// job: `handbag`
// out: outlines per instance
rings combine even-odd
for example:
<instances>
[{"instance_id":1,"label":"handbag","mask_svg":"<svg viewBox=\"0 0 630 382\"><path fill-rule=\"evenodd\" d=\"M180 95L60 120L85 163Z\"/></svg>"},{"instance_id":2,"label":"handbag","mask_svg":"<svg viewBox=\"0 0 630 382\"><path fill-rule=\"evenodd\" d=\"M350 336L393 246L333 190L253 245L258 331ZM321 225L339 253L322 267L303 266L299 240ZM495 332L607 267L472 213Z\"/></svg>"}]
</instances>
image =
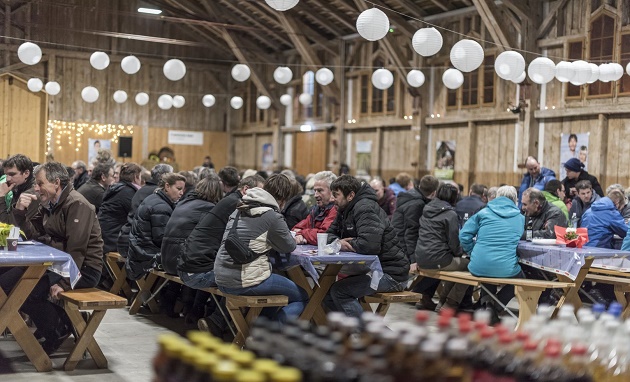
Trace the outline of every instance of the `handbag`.
<instances>
[{"instance_id":1,"label":"handbag","mask_svg":"<svg viewBox=\"0 0 630 382\"><path fill-rule=\"evenodd\" d=\"M225 248L228 254L236 264L247 264L253 261L262 255L255 252L248 247L240 238L237 232L237 227L241 212L239 211L236 215L234 221L226 238L225 243Z\"/></svg>"}]
</instances>

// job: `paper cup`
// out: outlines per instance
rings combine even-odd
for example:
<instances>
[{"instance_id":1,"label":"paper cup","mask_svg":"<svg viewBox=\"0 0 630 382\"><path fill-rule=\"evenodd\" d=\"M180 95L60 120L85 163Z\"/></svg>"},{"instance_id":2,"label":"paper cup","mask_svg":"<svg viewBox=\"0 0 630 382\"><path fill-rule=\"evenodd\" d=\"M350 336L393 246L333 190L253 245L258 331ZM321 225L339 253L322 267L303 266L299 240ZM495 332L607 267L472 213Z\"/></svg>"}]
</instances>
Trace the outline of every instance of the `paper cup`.
<instances>
[{"instance_id":1,"label":"paper cup","mask_svg":"<svg viewBox=\"0 0 630 382\"><path fill-rule=\"evenodd\" d=\"M7 239L7 250L10 251L17 251L18 245L18 239Z\"/></svg>"},{"instance_id":2,"label":"paper cup","mask_svg":"<svg viewBox=\"0 0 630 382\"><path fill-rule=\"evenodd\" d=\"M328 235L327 233L318 233L317 235L318 251L318 255L324 255L324 247L327 245Z\"/></svg>"},{"instance_id":3,"label":"paper cup","mask_svg":"<svg viewBox=\"0 0 630 382\"><path fill-rule=\"evenodd\" d=\"M294 240L297 234L295 231L290 231L292 238L293 236Z\"/></svg>"}]
</instances>

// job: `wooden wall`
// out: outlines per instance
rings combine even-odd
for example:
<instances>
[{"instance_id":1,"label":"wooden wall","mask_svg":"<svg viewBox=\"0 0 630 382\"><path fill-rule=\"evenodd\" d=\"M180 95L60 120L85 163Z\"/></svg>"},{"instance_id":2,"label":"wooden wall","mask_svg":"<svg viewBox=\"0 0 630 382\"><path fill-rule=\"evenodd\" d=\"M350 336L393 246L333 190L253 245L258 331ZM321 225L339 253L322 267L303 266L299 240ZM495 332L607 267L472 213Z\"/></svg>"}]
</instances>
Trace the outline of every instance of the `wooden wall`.
<instances>
[{"instance_id":1,"label":"wooden wall","mask_svg":"<svg viewBox=\"0 0 630 382\"><path fill-rule=\"evenodd\" d=\"M180 170L191 170L195 167L201 165L205 156L210 155L217 171L222 167L227 166L227 134L223 132L219 132L203 131L203 145L189 145L167 144L168 138L168 129L164 128L149 128L148 145L150 151L157 151L164 146L168 146L172 148L175 154L176 161Z\"/></svg>"}]
</instances>

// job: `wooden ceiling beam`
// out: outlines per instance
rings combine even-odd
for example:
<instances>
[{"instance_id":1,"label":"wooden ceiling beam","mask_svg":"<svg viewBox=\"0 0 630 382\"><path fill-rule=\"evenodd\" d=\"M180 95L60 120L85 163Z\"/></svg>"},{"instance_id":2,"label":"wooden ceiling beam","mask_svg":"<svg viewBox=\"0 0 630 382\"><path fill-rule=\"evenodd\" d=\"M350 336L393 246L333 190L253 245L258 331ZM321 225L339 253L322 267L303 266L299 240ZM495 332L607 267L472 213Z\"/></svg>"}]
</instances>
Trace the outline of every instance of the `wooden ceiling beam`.
<instances>
[{"instance_id":1,"label":"wooden ceiling beam","mask_svg":"<svg viewBox=\"0 0 630 382\"><path fill-rule=\"evenodd\" d=\"M538 39L543 38L548 31L552 27L553 23L556 19L558 12L563 10L568 0L557 0L557 1L553 8L549 12L543 21L538 29L537 34Z\"/></svg>"},{"instance_id":2,"label":"wooden ceiling beam","mask_svg":"<svg viewBox=\"0 0 630 382\"><path fill-rule=\"evenodd\" d=\"M258 27L264 30L266 34L270 35L277 41L287 46L291 46L291 41L281 34L276 32L264 24L252 17L246 12L239 8L235 6L228 0L221 3L239 16L238 17L245 19L249 23Z\"/></svg>"},{"instance_id":3,"label":"wooden ceiling beam","mask_svg":"<svg viewBox=\"0 0 630 382\"><path fill-rule=\"evenodd\" d=\"M504 5L517 15L522 21L526 20L531 21L530 11L530 6L526 4L524 0L502 0Z\"/></svg>"},{"instance_id":4,"label":"wooden ceiling beam","mask_svg":"<svg viewBox=\"0 0 630 382\"><path fill-rule=\"evenodd\" d=\"M427 12L425 11L410 0L396 0L396 1L405 11L409 15L414 17L419 18L423 17L427 15Z\"/></svg>"},{"instance_id":5,"label":"wooden ceiling beam","mask_svg":"<svg viewBox=\"0 0 630 382\"><path fill-rule=\"evenodd\" d=\"M450 2L446 2L446 3L442 0L431 0L432 3L444 11L449 11L454 9Z\"/></svg>"},{"instance_id":6,"label":"wooden ceiling beam","mask_svg":"<svg viewBox=\"0 0 630 382\"><path fill-rule=\"evenodd\" d=\"M500 51L504 51L516 47L516 43L513 38L511 33L509 33L508 27L497 6L495 5L494 0L472 0L482 20Z\"/></svg>"},{"instance_id":7,"label":"wooden ceiling beam","mask_svg":"<svg viewBox=\"0 0 630 382\"><path fill-rule=\"evenodd\" d=\"M330 5L329 1L327 0L322 1L318 0L310 0L318 7L327 10L331 17L348 29L355 31L356 26L347 18L349 17L345 17L344 18L345 14L340 15L339 9L333 9Z\"/></svg>"}]
</instances>

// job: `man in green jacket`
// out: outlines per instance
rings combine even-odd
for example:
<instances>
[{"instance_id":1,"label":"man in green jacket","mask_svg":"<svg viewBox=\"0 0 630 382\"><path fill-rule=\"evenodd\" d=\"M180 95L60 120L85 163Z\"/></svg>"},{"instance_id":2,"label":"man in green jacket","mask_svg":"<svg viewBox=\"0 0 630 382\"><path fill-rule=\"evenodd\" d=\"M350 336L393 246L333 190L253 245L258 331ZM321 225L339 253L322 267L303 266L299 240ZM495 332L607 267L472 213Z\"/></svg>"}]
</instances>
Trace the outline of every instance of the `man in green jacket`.
<instances>
[{"instance_id":1,"label":"man in green jacket","mask_svg":"<svg viewBox=\"0 0 630 382\"><path fill-rule=\"evenodd\" d=\"M560 209L569 220L568 210L564 202L565 196L565 191L564 186L560 180L554 179L548 181L544 189L543 194L548 202L554 205Z\"/></svg>"}]
</instances>

